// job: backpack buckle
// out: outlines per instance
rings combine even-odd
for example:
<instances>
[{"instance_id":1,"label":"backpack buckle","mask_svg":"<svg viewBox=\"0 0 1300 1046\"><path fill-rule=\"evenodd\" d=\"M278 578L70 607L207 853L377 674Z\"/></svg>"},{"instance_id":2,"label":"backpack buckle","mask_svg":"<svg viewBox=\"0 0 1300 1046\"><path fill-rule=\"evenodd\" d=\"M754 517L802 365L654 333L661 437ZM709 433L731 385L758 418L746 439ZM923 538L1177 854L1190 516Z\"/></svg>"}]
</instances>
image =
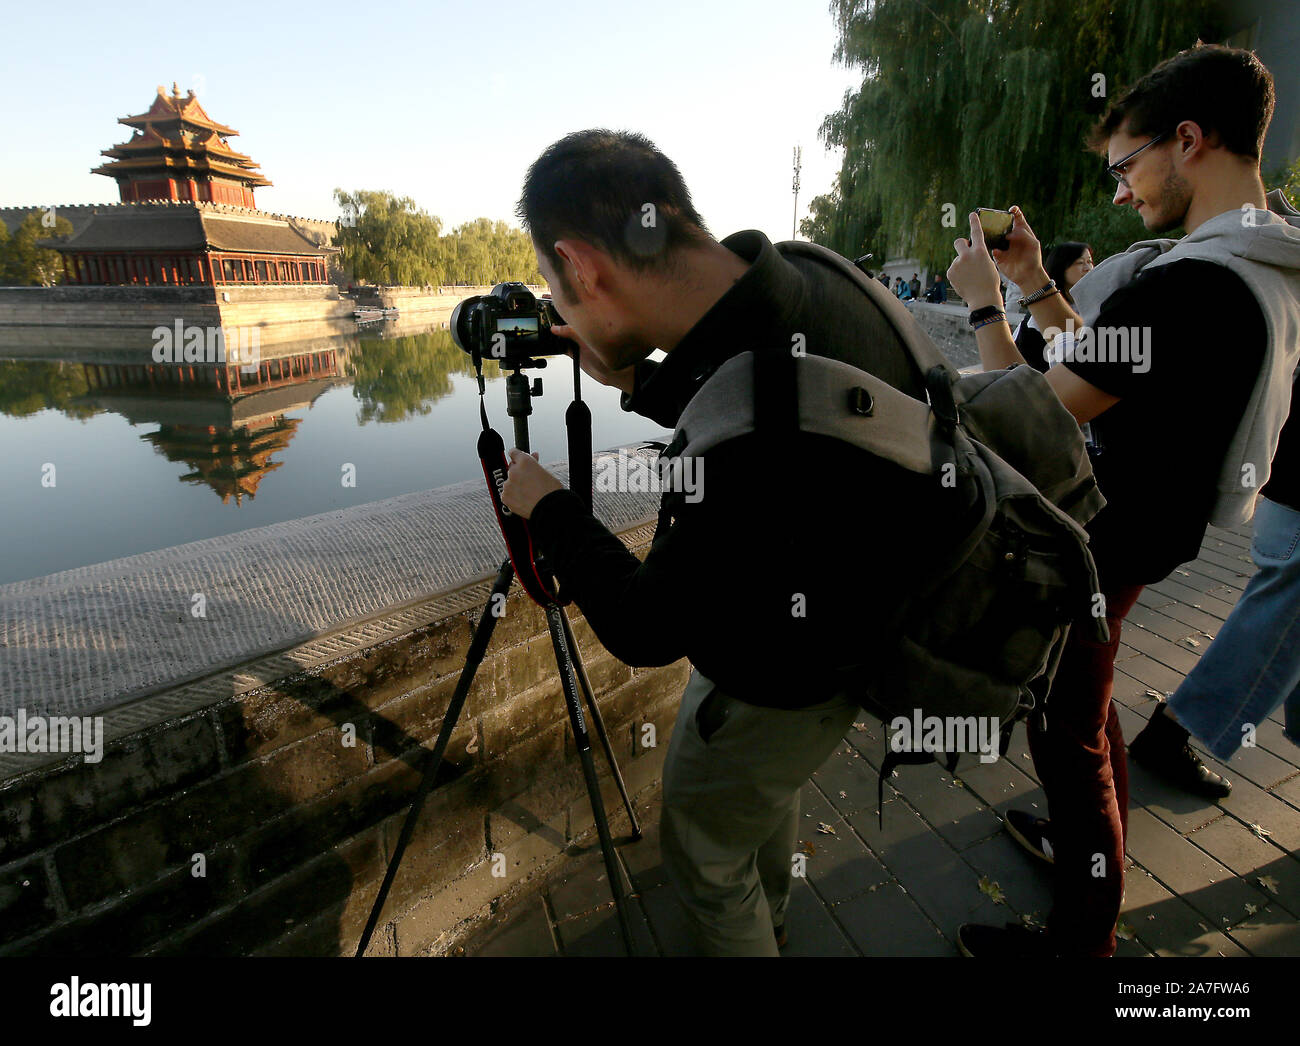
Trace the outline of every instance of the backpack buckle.
<instances>
[{"instance_id":1,"label":"backpack buckle","mask_svg":"<svg viewBox=\"0 0 1300 1046\"><path fill-rule=\"evenodd\" d=\"M945 431L950 433L959 424L960 418L953 391L952 382L945 367L937 364L926 373L925 382L932 412Z\"/></svg>"}]
</instances>

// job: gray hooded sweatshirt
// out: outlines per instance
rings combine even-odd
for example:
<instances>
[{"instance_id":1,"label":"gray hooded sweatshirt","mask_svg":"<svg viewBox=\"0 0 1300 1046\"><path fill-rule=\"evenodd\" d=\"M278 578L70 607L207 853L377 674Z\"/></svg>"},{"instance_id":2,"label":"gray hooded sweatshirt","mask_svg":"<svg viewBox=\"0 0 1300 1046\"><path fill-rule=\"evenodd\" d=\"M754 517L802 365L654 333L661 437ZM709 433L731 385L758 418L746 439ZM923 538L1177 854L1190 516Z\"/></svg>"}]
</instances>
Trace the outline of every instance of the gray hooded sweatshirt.
<instances>
[{"instance_id":1,"label":"gray hooded sweatshirt","mask_svg":"<svg viewBox=\"0 0 1300 1046\"><path fill-rule=\"evenodd\" d=\"M1217 497L1209 520L1213 525L1229 527L1246 522L1252 518L1259 489L1266 483L1281 429L1289 413L1293 377L1300 359L1300 215L1278 189L1268 194L1269 211L1246 206L1213 217L1184 238L1143 240L1104 260L1070 290L1085 326L1094 327L1104 302L1145 268L1188 259L1204 260L1223 265L1238 275L1254 295L1265 318L1268 335L1263 363L1245 412L1228 449L1217 485ZM1214 308L1215 302L1188 302L1187 324L1194 329L1197 309Z\"/></svg>"}]
</instances>

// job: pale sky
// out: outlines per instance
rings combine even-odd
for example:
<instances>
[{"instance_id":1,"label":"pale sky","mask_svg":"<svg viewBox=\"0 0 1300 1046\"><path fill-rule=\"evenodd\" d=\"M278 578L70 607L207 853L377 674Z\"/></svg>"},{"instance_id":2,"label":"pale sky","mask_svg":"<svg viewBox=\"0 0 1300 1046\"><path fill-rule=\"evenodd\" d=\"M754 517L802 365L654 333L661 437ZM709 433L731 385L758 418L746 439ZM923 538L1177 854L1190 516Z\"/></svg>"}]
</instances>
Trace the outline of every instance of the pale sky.
<instances>
[{"instance_id":1,"label":"pale sky","mask_svg":"<svg viewBox=\"0 0 1300 1046\"><path fill-rule=\"evenodd\" d=\"M803 146L799 217L814 195L829 190L839 161L816 136L821 122L859 78L830 59L836 38L827 0L668 0L640 5L590 0L546 6L513 2L258 3L234 6L169 4L125 9L76 0L53 8L9 5L0 104L0 206L115 202L116 183L88 171L103 161L98 152L130 137L117 118L146 111L159 84L194 89L210 117L241 132L230 144L253 158L275 185L255 192L259 208L284 214L334 219L333 188L390 190L407 196L451 226L478 216L511 220L525 169L546 145L570 131L597 126L645 132L680 167L705 222L717 236L756 227L775 240L790 238L792 217L792 148Z\"/></svg>"}]
</instances>

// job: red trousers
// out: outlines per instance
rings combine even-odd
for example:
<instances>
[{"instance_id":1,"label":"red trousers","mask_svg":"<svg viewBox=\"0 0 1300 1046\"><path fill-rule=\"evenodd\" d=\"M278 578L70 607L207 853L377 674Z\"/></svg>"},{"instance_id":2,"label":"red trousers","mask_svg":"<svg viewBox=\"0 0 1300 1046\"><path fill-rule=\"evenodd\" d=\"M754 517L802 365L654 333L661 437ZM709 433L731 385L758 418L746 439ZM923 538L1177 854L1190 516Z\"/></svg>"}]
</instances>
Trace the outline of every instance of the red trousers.
<instances>
[{"instance_id":1,"label":"red trousers","mask_svg":"<svg viewBox=\"0 0 1300 1046\"><path fill-rule=\"evenodd\" d=\"M1054 905L1047 925L1053 947L1061 955L1101 957L1113 955L1116 945L1115 927L1121 909L1128 800L1128 783L1124 739L1111 701L1115 657L1120 640L1121 625L1144 586L1109 586L1104 593L1110 640L1104 644L1093 640L1081 623L1072 628L1046 706L1046 728L1031 714L1028 735L1032 759L1048 801L1054 862Z\"/></svg>"}]
</instances>

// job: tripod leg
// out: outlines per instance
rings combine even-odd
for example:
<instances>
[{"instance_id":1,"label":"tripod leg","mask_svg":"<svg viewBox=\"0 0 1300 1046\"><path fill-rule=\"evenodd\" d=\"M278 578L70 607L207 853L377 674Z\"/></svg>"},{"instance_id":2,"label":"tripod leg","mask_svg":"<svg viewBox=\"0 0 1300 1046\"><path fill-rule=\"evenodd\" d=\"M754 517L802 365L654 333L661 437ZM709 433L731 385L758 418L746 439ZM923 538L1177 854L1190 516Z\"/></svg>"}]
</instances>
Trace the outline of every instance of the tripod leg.
<instances>
[{"instance_id":1,"label":"tripod leg","mask_svg":"<svg viewBox=\"0 0 1300 1046\"><path fill-rule=\"evenodd\" d=\"M619 768L601 715L595 700L567 614L561 609L560 614L564 627L566 640L570 648L578 679L588 709L630 821L632 842L640 840L642 835L636 815Z\"/></svg>"},{"instance_id":2,"label":"tripod leg","mask_svg":"<svg viewBox=\"0 0 1300 1046\"><path fill-rule=\"evenodd\" d=\"M492 612L498 595L504 598L514 578L512 562L507 558L503 563L472 639L460 677L448 707L434 748L426 761L422 779L414 797L386 872L355 953L356 957L363 956L374 931L423 804L435 781L451 734L454 730L475 675L484 657L496 623L496 617Z\"/></svg>"},{"instance_id":3,"label":"tripod leg","mask_svg":"<svg viewBox=\"0 0 1300 1046\"><path fill-rule=\"evenodd\" d=\"M566 622L558 603L544 607L555 652L566 703L585 780L626 951L630 957L635 954L622 880L610 833L591 750L590 738L581 706L573 661L566 637Z\"/></svg>"}]
</instances>

